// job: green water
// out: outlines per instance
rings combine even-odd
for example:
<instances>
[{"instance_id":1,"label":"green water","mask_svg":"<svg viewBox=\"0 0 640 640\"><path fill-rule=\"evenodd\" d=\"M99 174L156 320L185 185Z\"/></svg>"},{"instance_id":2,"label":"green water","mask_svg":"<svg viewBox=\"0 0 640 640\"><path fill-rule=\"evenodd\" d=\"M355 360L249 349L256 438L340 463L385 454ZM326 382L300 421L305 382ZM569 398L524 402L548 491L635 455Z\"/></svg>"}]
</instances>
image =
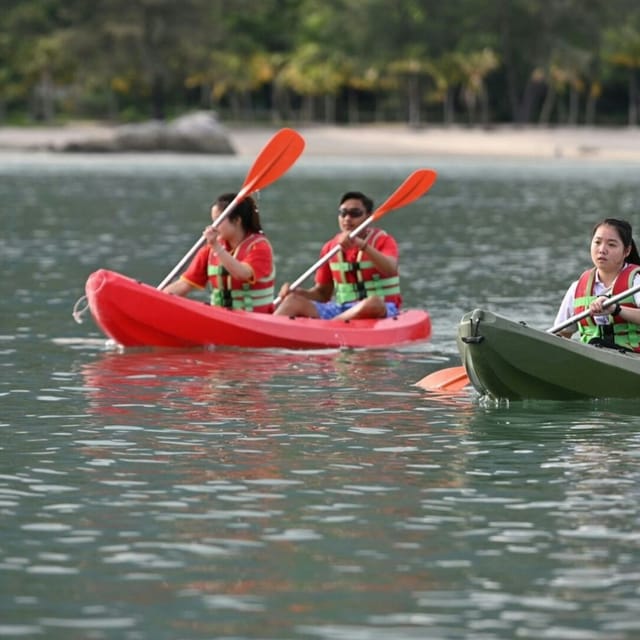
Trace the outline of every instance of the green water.
<instances>
[{"instance_id":1,"label":"green water","mask_svg":"<svg viewBox=\"0 0 640 640\"><path fill-rule=\"evenodd\" d=\"M590 225L609 214L627 218L640 230L639 166L432 159L302 159L289 174L259 195L262 220L277 255L278 282L295 279L315 261L321 243L335 231L337 198L345 190L362 189L380 204L417 167L437 169L440 179L423 200L387 215L380 224L400 241L405 306L426 308L432 315L434 334L428 342L379 351L270 352L233 350L113 353L91 320L78 326L70 314L89 273L104 266L157 285L198 238L215 195L241 185L249 166L241 159L164 156L0 156L1 236L0 429L0 637L144 639L259 638L510 640L517 638L628 640L639 638L640 402L516 403L485 407L471 391L455 397L433 397L412 385L425 374L458 363L454 328L463 313L479 305L541 328L551 327L563 290L588 263Z\"/></svg>"}]
</instances>

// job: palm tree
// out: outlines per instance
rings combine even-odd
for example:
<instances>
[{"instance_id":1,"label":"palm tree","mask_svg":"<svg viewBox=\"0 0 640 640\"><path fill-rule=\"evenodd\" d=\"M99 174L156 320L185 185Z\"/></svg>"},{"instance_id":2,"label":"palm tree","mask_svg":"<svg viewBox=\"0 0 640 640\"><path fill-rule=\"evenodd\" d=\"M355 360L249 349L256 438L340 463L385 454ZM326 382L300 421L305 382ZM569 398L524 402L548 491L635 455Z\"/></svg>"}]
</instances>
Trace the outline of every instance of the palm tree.
<instances>
[{"instance_id":1,"label":"palm tree","mask_svg":"<svg viewBox=\"0 0 640 640\"><path fill-rule=\"evenodd\" d=\"M442 103L443 107L443 122L448 125L453 124L455 120L455 91L463 83L464 76L457 53L452 52L444 54L438 59L433 64L435 88L429 94L430 101Z\"/></svg>"},{"instance_id":2,"label":"palm tree","mask_svg":"<svg viewBox=\"0 0 640 640\"><path fill-rule=\"evenodd\" d=\"M315 118L315 102L318 97L325 97L324 114L326 122L335 122L335 103L339 89L343 86L345 77L345 69L340 56L326 51L316 43L309 42L298 47L286 63L276 78L276 82L281 86L291 89L303 98L302 119L311 123Z\"/></svg>"},{"instance_id":3,"label":"palm tree","mask_svg":"<svg viewBox=\"0 0 640 640\"><path fill-rule=\"evenodd\" d=\"M637 73L640 68L640 31L628 23L618 28L607 31L605 35L605 53L604 58L614 65L628 69L628 122L629 126L636 126L638 122L638 113L639 109L638 98L638 84Z\"/></svg>"},{"instance_id":4,"label":"palm tree","mask_svg":"<svg viewBox=\"0 0 640 640\"><path fill-rule=\"evenodd\" d=\"M476 113L479 103L480 113L480 120L486 127L489 122L489 98L485 82L486 77L500 65L499 58L495 52L489 48L464 54L458 52L457 57L464 77L462 91L463 98L467 106L471 123L476 120Z\"/></svg>"},{"instance_id":5,"label":"palm tree","mask_svg":"<svg viewBox=\"0 0 640 640\"><path fill-rule=\"evenodd\" d=\"M383 70L375 64L367 65L360 65L356 60L352 59L347 62L345 66L345 85L347 89L347 121L352 124L360 122L360 114L357 91L371 91L375 96L377 91L385 87L385 80L383 74Z\"/></svg>"},{"instance_id":6,"label":"palm tree","mask_svg":"<svg viewBox=\"0 0 640 640\"><path fill-rule=\"evenodd\" d=\"M423 93L423 86L426 80L436 77L437 73L434 68L432 61L427 58L420 55L409 55L409 56L394 60L388 66L388 70L399 86L404 85L406 91L408 118L408 126L417 127L422 123L421 111L421 105Z\"/></svg>"},{"instance_id":7,"label":"palm tree","mask_svg":"<svg viewBox=\"0 0 640 640\"><path fill-rule=\"evenodd\" d=\"M579 105L579 95L585 91L586 85L585 78L593 58L593 54L586 50L561 44L551 53L551 61L547 70L539 70L540 78L547 84L547 91L543 105L541 109L539 120L540 124L548 124L558 96L569 90L569 109L567 120L569 124L576 125L578 121Z\"/></svg>"}]
</instances>

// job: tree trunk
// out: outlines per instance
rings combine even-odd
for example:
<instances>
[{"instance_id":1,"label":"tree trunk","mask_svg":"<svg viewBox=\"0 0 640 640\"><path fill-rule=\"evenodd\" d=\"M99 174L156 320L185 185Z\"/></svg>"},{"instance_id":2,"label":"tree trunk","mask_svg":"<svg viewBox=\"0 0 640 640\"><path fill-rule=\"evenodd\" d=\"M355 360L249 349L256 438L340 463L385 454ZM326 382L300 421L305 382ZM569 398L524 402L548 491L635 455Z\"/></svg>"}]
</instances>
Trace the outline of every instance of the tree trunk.
<instances>
[{"instance_id":1,"label":"tree trunk","mask_svg":"<svg viewBox=\"0 0 640 640\"><path fill-rule=\"evenodd\" d=\"M48 69L44 69L41 73L41 77L39 85L40 101L41 106L40 115L45 122L51 122L55 115L54 94L53 85L50 73Z\"/></svg>"},{"instance_id":2,"label":"tree trunk","mask_svg":"<svg viewBox=\"0 0 640 640\"><path fill-rule=\"evenodd\" d=\"M328 94L324 98L324 116L325 124L335 124L336 120L336 99L334 95Z\"/></svg>"},{"instance_id":3,"label":"tree trunk","mask_svg":"<svg viewBox=\"0 0 640 640\"><path fill-rule=\"evenodd\" d=\"M152 84L151 98L152 100L152 115L154 119L161 120L165 120L165 101L164 80L160 74L156 74L153 79Z\"/></svg>"},{"instance_id":4,"label":"tree trunk","mask_svg":"<svg viewBox=\"0 0 640 640\"><path fill-rule=\"evenodd\" d=\"M240 121L241 117L241 106L239 98L236 92L231 92L229 96L230 107L231 107L232 118L237 121Z\"/></svg>"},{"instance_id":5,"label":"tree trunk","mask_svg":"<svg viewBox=\"0 0 640 640\"><path fill-rule=\"evenodd\" d=\"M585 108L585 124L591 126L595 124L596 116L597 96L593 90L593 86L589 92L586 103Z\"/></svg>"},{"instance_id":6,"label":"tree trunk","mask_svg":"<svg viewBox=\"0 0 640 640\"><path fill-rule=\"evenodd\" d=\"M502 45L502 58L505 62L507 91L512 114L512 119L514 123L521 124L522 111L519 105L517 85L517 72L512 51L512 42L509 18L508 14L510 9L509 2L505 1L502 5L502 9L500 13L500 34Z\"/></svg>"},{"instance_id":7,"label":"tree trunk","mask_svg":"<svg viewBox=\"0 0 640 640\"><path fill-rule=\"evenodd\" d=\"M564 123L566 119L566 113L565 102L562 98L558 102L558 117L557 119L558 123Z\"/></svg>"},{"instance_id":8,"label":"tree trunk","mask_svg":"<svg viewBox=\"0 0 640 640\"><path fill-rule=\"evenodd\" d=\"M638 94L636 73L636 69L632 67L629 73L629 103L628 122L629 126L636 126L638 123Z\"/></svg>"},{"instance_id":9,"label":"tree trunk","mask_svg":"<svg viewBox=\"0 0 640 640\"><path fill-rule=\"evenodd\" d=\"M455 120L454 90L452 87L448 87L445 94L444 105L444 121L446 125L450 125L454 124Z\"/></svg>"},{"instance_id":10,"label":"tree trunk","mask_svg":"<svg viewBox=\"0 0 640 640\"><path fill-rule=\"evenodd\" d=\"M208 83L204 83L200 85L200 104L202 108L207 109L212 109L212 86Z\"/></svg>"},{"instance_id":11,"label":"tree trunk","mask_svg":"<svg viewBox=\"0 0 640 640\"><path fill-rule=\"evenodd\" d=\"M420 112L420 107L419 84L417 77L411 75L408 79L408 115L409 125L413 127L418 127L421 121Z\"/></svg>"},{"instance_id":12,"label":"tree trunk","mask_svg":"<svg viewBox=\"0 0 640 640\"><path fill-rule=\"evenodd\" d=\"M467 88L463 93L464 103L466 107L468 124L471 126L474 124L475 116L475 98Z\"/></svg>"},{"instance_id":13,"label":"tree trunk","mask_svg":"<svg viewBox=\"0 0 640 640\"><path fill-rule=\"evenodd\" d=\"M574 126L578 124L579 102L579 92L575 87L571 86L570 88L569 101L569 116L568 118L569 124Z\"/></svg>"},{"instance_id":14,"label":"tree trunk","mask_svg":"<svg viewBox=\"0 0 640 640\"><path fill-rule=\"evenodd\" d=\"M525 124L530 122L531 115L538 88L538 83L530 78L527 83L517 115L516 122L520 124Z\"/></svg>"},{"instance_id":15,"label":"tree trunk","mask_svg":"<svg viewBox=\"0 0 640 640\"><path fill-rule=\"evenodd\" d=\"M275 124L280 124L282 121L282 115L283 111L282 104L284 100L281 95L281 90L276 83L272 82L270 86L270 114L271 122Z\"/></svg>"},{"instance_id":16,"label":"tree trunk","mask_svg":"<svg viewBox=\"0 0 640 640\"><path fill-rule=\"evenodd\" d=\"M302 117L302 121L309 123L313 122L314 114L314 96L307 95L303 97Z\"/></svg>"},{"instance_id":17,"label":"tree trunk","mask_svg":"<svg viewBox=\"0 0 640 640\"><path fill-rule=\"evenodd\" d=\"M380 97L376 95L374 98L374 121L379 123L385 121L385 115L382 106Z\"/></svg>"},{"instance_id":18,"label":"tree trunk","mask_svg":"<svg viewBox=\"0 0 640 640\"><path fill-rule=\"evenodd\" d=\"M490 118L489 111L489 97L486 88L483 83L483 85L481 88L480 98L481 112L481 119L482 123L485 128L489 126Z\"/></svg>"},{"instance_id":19,"label":"tree trunk","mask_svg":"<svg viewBox=\"0 0 640 640\"><path fill-rule=\"evenodd\" d=\"M255 120L255 116L254 111L252 95L250 91L244 90L241 94L243 120L250 122Z\"/></svg>"},{"instance_id":20,"label":"tree trunk","mask_svg":"<svg viewBox=\"0 0 640 640\"><path fill-rule=\"evenodd\" d=\"M538 121L540 125L548 126L553 108L555 104L556 97L556 93L555 89L552 84L549 84L547 88L547 92L541 109Z\"/></svg>"},{"instance_id":21,"label":"tree trunk","mask_svg":"<svg viewBox=\"0 0 640 640\"><path fill-rule=\"evenodd\" d=\"M351 124L355 124L359 122L358 102L357 93L353 88L349 88L347 97L348 103L348 122Z\"/></svg>"},{"instance_id":22,"label":"tree trunk","mask_svg":"<svg viewBox=\"0 0 640 640\"><path fill-rule=\"evenodd\" d=\"M110 122L114 123L118 121L119 109L118 99L116 93L109 87L107 87L107 100L108 118Z\"/></svg>"}]
</instances>

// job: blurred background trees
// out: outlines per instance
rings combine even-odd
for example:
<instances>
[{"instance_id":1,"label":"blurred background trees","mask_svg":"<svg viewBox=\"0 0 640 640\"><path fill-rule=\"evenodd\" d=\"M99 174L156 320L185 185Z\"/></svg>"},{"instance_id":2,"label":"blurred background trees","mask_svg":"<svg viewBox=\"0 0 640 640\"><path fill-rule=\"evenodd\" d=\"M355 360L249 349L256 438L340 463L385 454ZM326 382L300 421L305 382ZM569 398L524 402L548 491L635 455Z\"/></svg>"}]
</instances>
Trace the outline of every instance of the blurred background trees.
<instances>
[{"instance_id":1,"label":"blurred background trees","mask_svg":"<svg viewBox=\"0 0 640 640\"><path fill-rule=\"evenodd\" d=\"M635 0L329 0L9 0L0 0L0 123L51 123L77 119L95 119L116 122L169 118L194 109L215 109L223 120L241 122L321 122L325 123L404 122L416 127L430 123L490 126L495 123L637 125L640 108L640 4Z\"/></svg>"}]
</instances>

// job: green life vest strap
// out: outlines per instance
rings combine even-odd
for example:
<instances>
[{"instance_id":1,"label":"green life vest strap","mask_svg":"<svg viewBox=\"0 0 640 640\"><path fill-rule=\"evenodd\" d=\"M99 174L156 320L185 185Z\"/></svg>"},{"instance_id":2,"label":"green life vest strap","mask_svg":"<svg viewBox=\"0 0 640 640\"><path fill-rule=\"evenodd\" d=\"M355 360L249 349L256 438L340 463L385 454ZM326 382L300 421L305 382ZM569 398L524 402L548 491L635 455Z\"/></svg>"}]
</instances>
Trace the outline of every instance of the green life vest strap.
<instances>
[{"instance_id":1,"label":"green life vest strap","mask_svg":"<svg viewBox=\"0 0 640 640\"><path fill-rule=\"evenodd\" d=\"M248 311L252 311L254 308L271 304L274 298L274 287L256 290L251 289L248 284L241 290L217 289L213 289L211 295L211 305L234 309L239 309Z\"/></svg>"},{"instance_id":2,"label":"green life vest strap","mask_svg":"<svg viewBox=\"0 0 640 640\"><path fill-rule=\"evenodd\" d=\"M387 278L381 278L377 276L370 281L353 283L336 283L335 287L336 301L340 304L357 301L369 297L378 296L384 298L387 296L400 294L400 280L398 276L394 276Z\"/></svg>"}]
</instances>

